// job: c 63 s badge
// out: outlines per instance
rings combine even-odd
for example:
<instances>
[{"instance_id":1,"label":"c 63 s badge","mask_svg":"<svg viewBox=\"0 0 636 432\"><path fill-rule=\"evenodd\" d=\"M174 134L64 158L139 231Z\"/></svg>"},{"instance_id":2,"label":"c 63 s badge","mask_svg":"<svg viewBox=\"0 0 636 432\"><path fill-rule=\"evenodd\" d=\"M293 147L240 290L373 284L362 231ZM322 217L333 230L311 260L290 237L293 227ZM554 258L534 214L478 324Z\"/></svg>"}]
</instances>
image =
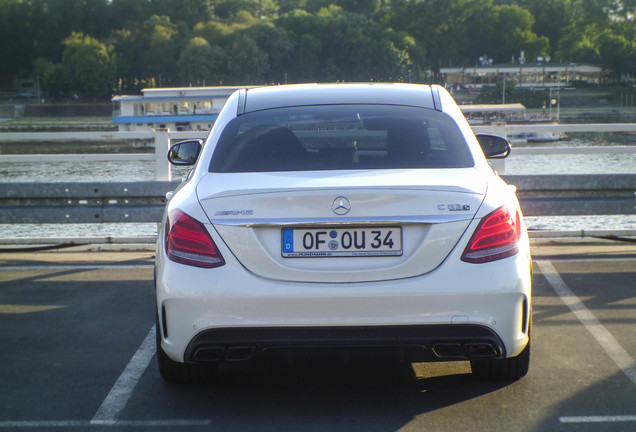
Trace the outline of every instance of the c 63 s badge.
<instances>
[{"instance_id":1,"label":"c 63 s badge","mask_svg":"<svg viewBox=\"0 0 636 432\"><path fill-rule=\"evenodd\" d=\"M438 210L459 211L470 211L470 205L464 204L438 204Z\"/></svg>"}]
</instances>

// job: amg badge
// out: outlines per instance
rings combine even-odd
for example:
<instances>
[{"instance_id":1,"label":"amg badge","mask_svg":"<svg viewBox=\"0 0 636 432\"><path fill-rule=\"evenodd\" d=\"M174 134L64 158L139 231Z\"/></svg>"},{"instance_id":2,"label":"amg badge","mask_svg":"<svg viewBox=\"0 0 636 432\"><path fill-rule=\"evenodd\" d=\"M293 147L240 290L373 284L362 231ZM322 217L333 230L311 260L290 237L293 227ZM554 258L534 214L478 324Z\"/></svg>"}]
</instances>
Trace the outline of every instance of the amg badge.
<instances>
[{"instance_id":1,"label":"amg badge","mask_svg":"<svg viewBox=\"0 0 636 432\"><path fill-rule=\"evenodd\" d=\"M220 210L215 213L215 216L229 216L227 215L234 216L240 216L238 215L244 216L249 215L253 215L253 210Z\"/></svg>"}]
</instances>

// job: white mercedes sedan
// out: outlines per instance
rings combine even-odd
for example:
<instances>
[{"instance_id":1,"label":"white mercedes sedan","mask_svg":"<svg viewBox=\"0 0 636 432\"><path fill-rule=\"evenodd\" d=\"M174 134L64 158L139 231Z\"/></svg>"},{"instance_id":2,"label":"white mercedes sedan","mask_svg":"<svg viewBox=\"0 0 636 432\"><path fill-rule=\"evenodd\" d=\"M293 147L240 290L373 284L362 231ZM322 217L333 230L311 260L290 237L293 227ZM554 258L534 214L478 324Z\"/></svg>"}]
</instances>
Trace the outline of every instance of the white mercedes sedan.
<instances>
[{"instance_id":1,"label":"white mercedes sedan","mask_svg":"<svg viewBox=\"0 0 636 432\"><path fill-rule=\"evenodd\" d=\"M219 363L256 361L267 356L315 350L381 356L388 354L407 362L468 360L476 377L517 380L527 374L530 359L531 295L531 260L528 237L514 187L506 184L491 168L486 158L507 156L511 147L505 139L488 135L475 136L451 96L443 87L405 84L302 84L243 89L229 97L206 141L186 141L173 146L168 157L174 165L193 165L193 170L167 203L159 235L156 257L157 355L161 376L169 382L190 382L207 378Z\"/></svg>"}]
</instances>

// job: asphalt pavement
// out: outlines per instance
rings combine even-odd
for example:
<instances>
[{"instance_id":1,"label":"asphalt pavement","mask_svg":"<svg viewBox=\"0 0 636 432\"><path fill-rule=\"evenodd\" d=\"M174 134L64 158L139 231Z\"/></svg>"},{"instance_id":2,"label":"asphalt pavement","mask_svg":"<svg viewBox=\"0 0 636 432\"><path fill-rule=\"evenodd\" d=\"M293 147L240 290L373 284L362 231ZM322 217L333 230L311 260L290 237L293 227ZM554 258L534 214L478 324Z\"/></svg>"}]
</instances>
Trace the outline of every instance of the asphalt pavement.
<instances>
[{"instance_id":1,"label":"asphalt pavement","mask_svg":"<svg viewBox=\"0 0 636 432\"><path fill-rule=\"evenodd\" d=\"M250 431L636 431L636 242L595 239L540 239L532 242L534 265L534 315L532 361L528 376L518 381L490 382L473 379L468 363L422 363L397 366L371 361L345 362L311 358L301 362L273 364L254 364L222 367L216 380L208 384L170 385L159 379L154 348L153 246L146 245L100 245L41 251L24 248L0 251L0 431L47 430L129 431Z\"/></svg>"}]
</instances>

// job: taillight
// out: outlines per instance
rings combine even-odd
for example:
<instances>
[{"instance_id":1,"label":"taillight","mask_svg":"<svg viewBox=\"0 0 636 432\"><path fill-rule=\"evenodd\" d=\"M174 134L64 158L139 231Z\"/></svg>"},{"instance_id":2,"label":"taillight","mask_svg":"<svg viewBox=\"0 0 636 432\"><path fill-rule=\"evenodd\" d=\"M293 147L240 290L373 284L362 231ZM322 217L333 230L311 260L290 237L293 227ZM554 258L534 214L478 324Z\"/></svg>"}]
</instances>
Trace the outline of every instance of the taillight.
<instances>
[{"instance_id":1,"label":"taillight","mask_svg":"<svg viewBox=\"0 0 636 432\"><path fill-rule=\"evenodd\" d=\"M470 263L485 263L501 259L512 256L518 252L518 243L521 235L520 216L518 211L514 211L504 206L502 206L486 216L482 220L475 231L463 253L461 260Z\"/></svg>"},{"instance_id":2,"label":"taillight","mask_svg":"<svg viewBox=\"0 0 636 432\"><path fill-rule=\"evenodd\" d=\"M222 256L203 224L190 216L179 210L175 210L169 213L166 225L165 247L168 258L175 262L198 267L209 268L223 266L225 262Z\"/></svg>"}]
</instances>

